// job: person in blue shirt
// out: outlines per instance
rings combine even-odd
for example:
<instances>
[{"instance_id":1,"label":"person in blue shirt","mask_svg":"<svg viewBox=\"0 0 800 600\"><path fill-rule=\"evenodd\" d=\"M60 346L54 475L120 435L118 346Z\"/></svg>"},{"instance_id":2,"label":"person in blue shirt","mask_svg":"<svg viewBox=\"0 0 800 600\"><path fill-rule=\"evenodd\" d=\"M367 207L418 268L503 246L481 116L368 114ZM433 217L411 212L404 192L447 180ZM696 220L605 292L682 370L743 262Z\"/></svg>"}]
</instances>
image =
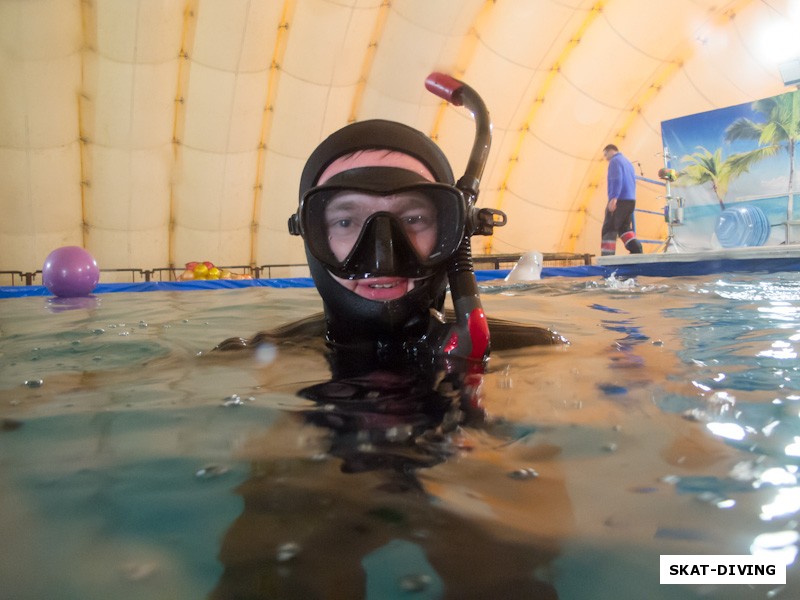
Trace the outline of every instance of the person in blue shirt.
<instances>
[{"instance_id":1,"label":"person in blue shirt","mask_svg":"<svg viewBox=\"0 0 800 600\"><path fill-rule=\"evenodd\" d=\"M615 255L617 235L621 239L629 253L634 254L642 253L642 245L636 237L632 219L635 208L636 196L636 181L634 168L631 162L623 155L615 145L609 143L603 150L604 159L609 162L607 177L608 202L601 232L601 256Z\"/></svg>"}]
</instances>

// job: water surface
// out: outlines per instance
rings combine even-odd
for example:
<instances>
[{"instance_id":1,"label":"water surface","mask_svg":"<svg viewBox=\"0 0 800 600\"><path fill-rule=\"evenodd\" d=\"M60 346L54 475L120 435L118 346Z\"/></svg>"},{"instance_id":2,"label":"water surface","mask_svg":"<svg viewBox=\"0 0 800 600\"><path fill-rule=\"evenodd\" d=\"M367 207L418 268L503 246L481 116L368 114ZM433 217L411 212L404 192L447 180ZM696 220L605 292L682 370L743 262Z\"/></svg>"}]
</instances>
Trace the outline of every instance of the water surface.
<instances>
[{"instance_id":1,"label":"water surface","mask_svg":"<svg viewBox=\"0 0 800 600\"><path fill-rule=\"evenodd\" d=\"M259 288L210 291L105 294L73 305L37 297L0 300L0 534L0 585L3 597L76 599L235 598L587 598L709 598L797 598L797 520L800 509L800 399L797 348L800 337L800 277L793 273L662 279L548 279L528 284L484 284L484 305L489 315L552 328L570 339L570 346L495 352L479 387L483 422L476 424L408 380L384 381L346 406L318 395L352 393L353 385L329 387L330 372L319 341L264 346L257 352L220 354L209 352L220 340L276 327L321 310L315 290ZM660 554L744 554L770 553L788 564L788 586L661 586L657 580ZM367 407L372 398L385 402L378 411Z\"/></svg>"}]
</instances>

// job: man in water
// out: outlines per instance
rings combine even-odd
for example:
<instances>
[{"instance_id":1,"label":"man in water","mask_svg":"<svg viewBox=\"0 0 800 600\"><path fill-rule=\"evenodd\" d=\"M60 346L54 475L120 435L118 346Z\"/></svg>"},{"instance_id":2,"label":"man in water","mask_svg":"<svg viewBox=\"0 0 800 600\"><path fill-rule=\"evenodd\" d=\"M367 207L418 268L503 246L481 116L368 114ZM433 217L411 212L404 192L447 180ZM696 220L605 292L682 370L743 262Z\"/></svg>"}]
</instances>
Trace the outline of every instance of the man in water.
<instances>
[{"instance_id":1,"label":"man in water","mask_svg":"<svg viewBox=\"0 0 800 600\"><path fill-rule=\"evenodd\" d=\"M217 350L231 350L275 341L325 336L335 378L351 373L403 363L428 368L440 359L464 359L480 364L488 357L490 328L496 349L567 342L560 335L543 328L487 319L483 313L472 269L469 246L470 236L486 230L480 221L484 217L455 182L451 166L438 146L422 132L395 121L371 120L349 124L330 135L311 153L300 178L298 211L289 218L289 232L303 237L310 272L324 305L324 323L314 317L276 331L259 333L251 339L231 338L218 345ZM455 318L443 314L448 283L456 310Z\"/></svg>"},{"instance_id":2,"label":"man in water","mask_svg":"<svg viewBox=\"0 0 800 600\"><path fill-rule=\"evenodd\" d=\"M487 533L433 501L417 471L437 465L459 450L459 426L490 427L482 408L483 370L488 353L488 323L481 309L473 273L460 270L469 257L469 236L478 230L465 193L455 185L451 167L438 146L423 133L396 122L373 120L350 124L325 139L310 156L301 176L298 211L288 219L290 233L303 236L309 267L324 306L324 328L332 379L302 388L297 394L313 402L306 410L292 415L326 430L325 451L341 460L339 470L356 475L344 483L331 461L311 461L297 471L310 477L263 477L291 461L282 452L277 464L263 458L255 476L240 487L245 509L226 535L219 555L226 569L212 598L255 597L254 588L263 595L307 598L333 593L343 597L364 598L386 572L385 564L406 564L384 554L400 543L423 556L432 580L452 597L524 594L528 597L556 598L555 589L533 575L552 560L549 552ZM320 338L319 320L254 337L224 341L220 349L241 348L304 334ZM563 342L560 336L544 329L514 325L508 332L521 345ZM394 515L437 534L403 542ZM289 539L303 555L289 565L274 561L275 547ZM456 308L455 322L442 314L448 282ZM558 489L554 506L569 506ZM481 559L488 569L469 567ZM378 568L369 566L375 556L381 557ZM335 546L336 560L331 560L330 548Z\"/></svg>"},{"instance_id":3,"label":"man in water","mask_svg":"<svg viewBox=\"0 0 800 600\"><path fill-rule=\"evenodd\" d=\"M312 153L301 176L299 209L290 219L290 232L303 236L311 274L324 303L327 341L333 349L358 349L360 354L376 353L388 356L419 355L446 344L447 329L442 316L450 262L461 246L466 234L467 205L462 193L455 185L451 166L437 145L421 132L395 121L373 120L350 124L329 136Z\"/></svg>"},{"instance_id":4,"label":"man in water","mask_svg":"<svg viewBox=\"0 0 800 600\"><path fill-rule=\"evenodd\" d=\"M608 161L607 184L608 201L601 233L601 252L603 256L615 254L617 235L621 239L629 253L642 253L642 246L636 237L633 225L633 217L636 199L636 184L635 173L633 165L619 150L614 144L608 144L603 150L603 157Z\"/></svg>"}]
</instances>

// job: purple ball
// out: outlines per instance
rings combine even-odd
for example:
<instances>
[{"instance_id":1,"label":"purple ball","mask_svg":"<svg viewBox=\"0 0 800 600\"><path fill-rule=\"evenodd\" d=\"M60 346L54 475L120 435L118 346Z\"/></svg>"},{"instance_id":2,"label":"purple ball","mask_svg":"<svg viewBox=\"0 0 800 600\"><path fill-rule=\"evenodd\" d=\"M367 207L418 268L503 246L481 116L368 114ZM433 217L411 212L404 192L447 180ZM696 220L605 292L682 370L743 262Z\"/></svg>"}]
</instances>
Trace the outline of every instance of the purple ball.
<instances>
[{"instance_id":1,"label":"purple ball","mask_svg":"<svg viewBox=\"0 0 800 600\"><path fill-rule=\"evenodd\" d=\"M53 250L47 257L42 269L42 281L46 288L55 295L61 297L77 297L89 295L95 288L99 280L99 269L97 263L90 253L78 246L65 246Z\"/></svg>"}]
</instances>

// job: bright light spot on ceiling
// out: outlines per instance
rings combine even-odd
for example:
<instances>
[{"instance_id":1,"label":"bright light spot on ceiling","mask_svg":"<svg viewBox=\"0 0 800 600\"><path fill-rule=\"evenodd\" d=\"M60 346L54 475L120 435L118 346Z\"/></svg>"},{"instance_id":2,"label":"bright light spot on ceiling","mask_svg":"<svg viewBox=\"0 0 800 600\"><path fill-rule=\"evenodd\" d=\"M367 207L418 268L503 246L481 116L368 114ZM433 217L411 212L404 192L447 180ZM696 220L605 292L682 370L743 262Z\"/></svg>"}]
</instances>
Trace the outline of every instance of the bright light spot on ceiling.
<instances>
[{"instance_id":1,"label":"bright light spot on ceiling","mask_svg":"<svg viewBox=\"0 0 800 600\"><path fill-rule=\"evenodd\" d=\"M775 64L800 56L800 36L797 35L797 25L787 21L783 20L774 23L770 26L763 29L760 38L760 51L765 60Z\"/></svg>"}]
</instances>

